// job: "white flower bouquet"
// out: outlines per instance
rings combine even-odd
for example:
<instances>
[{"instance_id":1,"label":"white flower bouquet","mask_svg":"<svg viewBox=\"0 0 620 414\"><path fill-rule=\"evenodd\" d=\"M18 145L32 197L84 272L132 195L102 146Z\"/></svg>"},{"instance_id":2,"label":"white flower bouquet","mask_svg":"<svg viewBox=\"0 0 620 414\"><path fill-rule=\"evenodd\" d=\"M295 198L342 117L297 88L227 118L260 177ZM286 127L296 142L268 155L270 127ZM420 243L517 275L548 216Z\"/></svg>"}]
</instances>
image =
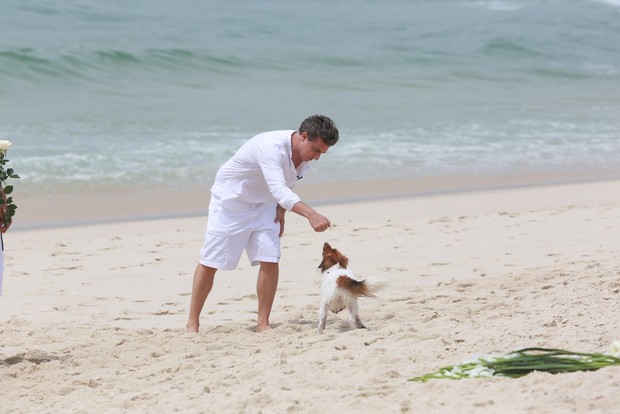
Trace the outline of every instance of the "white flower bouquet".
<instances>
[{"instance_id":1,"label":"white flower bouquet","mask_svg":"<svg viewBox=\"0 0 620 414\"><path fill-rule=\"evenodd\" d=\"M16 174L12 168L6 168L8 161L6 155L12 144L8 141L4 140L0 140L0 186L3 190L4 196L0 197L0 205L3 211L2 218L2 227L6 227L8 223L10 223L17 207L13 201L12 197L10 195L13 190L13 185L7 185L7 179L16 179L20 178L18 174Z\"/></svg>"},{"instance_id":2,"label":"white flower bouquet","mask_svg":"<svg viewBox=\"0 0 620 414\"><path fill-rule=\"evenodd\" d=\"M541 371L554 374L567 372L584 371L593 371L607 366L620 365L620 341L615 340L607 353L582 353L567 351L559 349L537 348L526 348L504 356L481 355L471 360L456 365L443 367L439 371L409 379L409 381L426 382L432 379L454 379L500 377L517 378L535 371Z\"/></svg>"}]
</instances>

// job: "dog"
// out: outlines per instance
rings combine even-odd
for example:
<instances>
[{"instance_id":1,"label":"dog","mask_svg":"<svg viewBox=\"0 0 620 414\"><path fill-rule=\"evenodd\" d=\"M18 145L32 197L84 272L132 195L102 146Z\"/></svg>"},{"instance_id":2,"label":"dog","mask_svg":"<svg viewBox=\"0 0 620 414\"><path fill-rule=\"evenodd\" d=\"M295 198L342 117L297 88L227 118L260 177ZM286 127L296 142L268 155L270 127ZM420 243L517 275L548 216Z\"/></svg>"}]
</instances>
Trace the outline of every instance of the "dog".
<instances>
[{"instance_id":1,"label":"dog","mask_svg":"<svg viewBox=\"0 0 620 414\"><path fill-rule=\"evenodd\" d=\"M331 247L329 243L325 242L323 246L322 260L318 268L322 274L321 289L321 302L319 312L318 333L321 334L325 327L327 316L329 311L337 313L348 307L350 313L349 320L352 329L361 329L366 328L360 318L359 313L358 298L363 297L375 298L376 291L382 287L378 282L370 283L366 280L358 280L351 270L347 269L349 259L337 250Z\"/></svg>"}]
</instances>

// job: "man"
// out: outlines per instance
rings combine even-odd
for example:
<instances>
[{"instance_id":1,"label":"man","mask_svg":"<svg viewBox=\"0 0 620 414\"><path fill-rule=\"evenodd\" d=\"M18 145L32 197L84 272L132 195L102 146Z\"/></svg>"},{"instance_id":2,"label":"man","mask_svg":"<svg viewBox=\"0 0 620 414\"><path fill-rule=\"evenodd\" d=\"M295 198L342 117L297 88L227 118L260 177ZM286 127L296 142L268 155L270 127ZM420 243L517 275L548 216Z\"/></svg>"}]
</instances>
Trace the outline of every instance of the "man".
<instances>
[{"instance_id":1,"label":"man","mask_svg":"<svg viewBox=\"0 0 620 414\"><path fill-rule=\"evenodd\" d=\"M279 274L280 238L284 231L284 218L286 210L292 211L308 219L310 226L317 232L322 232L331 226L330 221L301 200L292 190L296 182L303 177L310 161L316 160L338 141L339 133L333 121L326 116L314 115L304 120L298 130L271 131L257 135L244 144L218 171L212 188L207 229L199 263L194 273L189 318L186 327L187 332L198 332L200 313L212 288L215 274L218 269L227 270L235 269L244 249L252 265L260 265L257 284L258 310L256 331L261 332L270 329L269 318L277 287Z\"/></svg>"}]
</instances>

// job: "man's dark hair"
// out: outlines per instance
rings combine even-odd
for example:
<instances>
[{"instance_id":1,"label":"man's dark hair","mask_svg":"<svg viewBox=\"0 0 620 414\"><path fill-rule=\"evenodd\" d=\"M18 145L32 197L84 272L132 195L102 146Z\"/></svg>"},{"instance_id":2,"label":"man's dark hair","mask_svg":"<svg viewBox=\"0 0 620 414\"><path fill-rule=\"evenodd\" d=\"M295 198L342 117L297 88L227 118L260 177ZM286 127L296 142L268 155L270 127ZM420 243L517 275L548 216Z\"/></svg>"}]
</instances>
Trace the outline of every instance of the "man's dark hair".
<instances>
[{"instance_id":1,"label":"man's dark hair","mask_svg":"<svg viewBox=\"0 0 620 414\"><path fill-rule=\"evenodd\" d=\"M325 144L331 146L336 144L339 138L339 132L334 122L329 117L321 115L314 115L305 119L301 124L299 128L299 133L306 132L310 141L314 140L318 137L322 138Z\"/></svg>"}]
</instances>

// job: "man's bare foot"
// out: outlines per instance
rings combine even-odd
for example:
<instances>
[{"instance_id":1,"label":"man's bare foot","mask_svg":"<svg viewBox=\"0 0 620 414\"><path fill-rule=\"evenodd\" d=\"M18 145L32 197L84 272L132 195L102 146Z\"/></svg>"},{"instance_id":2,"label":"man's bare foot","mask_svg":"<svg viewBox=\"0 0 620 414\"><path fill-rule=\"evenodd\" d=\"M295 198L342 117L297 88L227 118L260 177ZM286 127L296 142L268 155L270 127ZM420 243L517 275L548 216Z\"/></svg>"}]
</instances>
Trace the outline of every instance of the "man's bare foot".
<instances>
[{"instance_id":1,"label":"man's bare foot","mask_svg":"<svg viewBox=\"0 0 620 414\"><path fill-rule=\"evenodd\" d=\"M189 321L186 325L186 333L198 333L199 329L199 325L197 324L190 324Z\"/></svg>"},{"instance_id":2,"label":"man's bare foot","mask_svg":"<svg viewBox=\"0 0 620 414\"><path fill-rule=\"evenodd\" d=\"M268 324L261 324L256 326L256 332L262 332L267 331L272 329L270 325Z\"/></svg>"}]
</instances>

